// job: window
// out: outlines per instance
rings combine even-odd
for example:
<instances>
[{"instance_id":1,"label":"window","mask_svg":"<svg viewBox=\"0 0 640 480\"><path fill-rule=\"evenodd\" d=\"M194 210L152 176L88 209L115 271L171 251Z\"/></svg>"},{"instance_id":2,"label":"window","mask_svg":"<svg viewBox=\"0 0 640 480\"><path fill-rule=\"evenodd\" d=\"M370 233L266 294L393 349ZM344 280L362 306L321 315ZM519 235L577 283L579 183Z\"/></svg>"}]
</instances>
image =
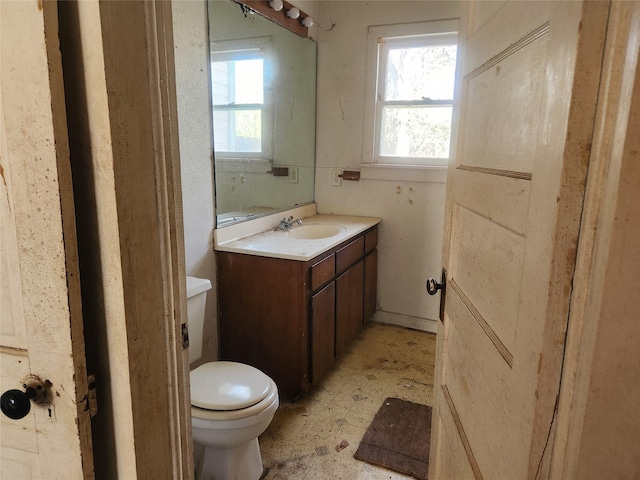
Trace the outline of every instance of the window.
<instances>
[{"instance_id":1,"label":"window","mask_svg":"<svg viewBox=\"0 0 640 480\"><path fill-rule=\"evenodd\" d=\"M250 39L248 40L216 42L212 54L212 81L214 128L214 148L217 156L221 158L260 159L269 159L272 155L272 139L268 93L266 89L265 52L267 45L266 39Z\"/></svg>"},{"instance_id":2,"label":"window","mask_svg":"<svg viewBox=\"0 0 640 480\"><path fill-rule=\"evenodd\" d=\"M364 163L373 164L412 166L443 166L447 164L450 154L451 134L457 47L457 21L440 21L415 24L374 27L369 28L369 64L376 68L369 68L368 103L368 123L370 131L365 133Z\"/></svg>"}]
</instances>

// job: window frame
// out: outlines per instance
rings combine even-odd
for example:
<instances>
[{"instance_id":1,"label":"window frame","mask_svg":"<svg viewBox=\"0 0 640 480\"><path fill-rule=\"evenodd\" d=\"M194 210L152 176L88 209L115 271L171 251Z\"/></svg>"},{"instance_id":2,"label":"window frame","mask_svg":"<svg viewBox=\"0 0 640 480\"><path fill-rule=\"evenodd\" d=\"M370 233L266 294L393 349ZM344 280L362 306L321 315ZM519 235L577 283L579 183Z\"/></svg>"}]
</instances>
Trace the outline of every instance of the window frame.
<instances>
[{"instance_id":1,"label":"window frame","mask_svg":"<svg viewBox=\"0 0 640 480\"><path fill-rule=\"evenodd\" d=\"M263 103L250 104L216 105L212 94L212 115L221 111L236 111L259 110L261 114L261 152L225 151L215 151L216 158L230 162L236 161L265 163L270 164L273 160L274 147L272 85L271 78L273 77L271 55L271 37L254 37L256 38L237 39L216 41L211 43L210 62L213 73L213 62L255 58L255 53L242 53L260 51L263 62ZM212 74L212 89L214 89L214 79Z\"/></svg>"},{"instance_id":2,"label":"window frame","mask_svg":"<svg viewBox=\"0 0 640 480\"><path fill-rule=\"evenodd\" d=\"M418 38L422 44L422 38L430 37L429 45L457 43L459 24L458 18L442 20L368 27L367 47L364 124L362 158L362 178L401 180L409 180L446 182L446 167L453 155L455 141L456 97L457 85L454 85L454 94L450 102L443 102L436 100L408 101L381 101L386 78L386 56L381 55L381 50L393 43L410 42ZM442 104L452 105L452 128L448 158L430 158L416 162L416 158L383 156L379 155L380 137L382 130L382 111L385 105L394 104L433 105ZM457 51L456 80L458 68L460 64L459 51ZM380 47L386 43L386 47Z\"/></svg>"}]
</instances>

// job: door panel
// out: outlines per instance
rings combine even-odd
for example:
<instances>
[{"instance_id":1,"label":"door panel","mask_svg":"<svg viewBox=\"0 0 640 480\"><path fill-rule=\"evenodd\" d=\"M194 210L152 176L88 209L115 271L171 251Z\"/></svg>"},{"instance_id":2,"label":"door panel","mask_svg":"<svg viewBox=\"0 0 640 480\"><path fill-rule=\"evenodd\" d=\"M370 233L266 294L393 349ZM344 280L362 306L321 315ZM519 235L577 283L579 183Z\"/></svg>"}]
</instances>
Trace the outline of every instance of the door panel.
<instances>
[{"instance_id":1,"label":"door panel","mask_svg":"<svg viewBox=\"0 0 640 480\"><path fill-rule=\"evenodd\" d=\"M444 326L439 326L434 423L430 477L503 479L545 477L546 453L558 394L576 248L595 110L608 6L605 2L513 2L484 4L471 3L463 21L467 35L461 35L461 98L456 159L449 167L443 264L449 273Z\"/></svg>"},{"instance_id":2,"label":"door panel","mask_svg":"<svg viewBox=\"0 0 640 480\"><path fill-rule=\"evenodd\" d=\"M457 205L454 212L454 227L451 247L452 251L451 274L459 288L475 307L477 314L484 324L493 331L499 340L511 351L514 347L520 277L522 267L524 243L523 238L487 218L478 215ZM458 233L461 228L474 234ZM500 296L492 294L499 291ZM510 280L505 284L505 278Z\"/></svg>"},{"instance_id":3,"label":"door panel","mask_svg":"<svg viewBox=\"0 0 640 480\"><path fill-rule=\"evenodd\" d=\"M463 148L460 152L464 159L463 166L512 172L516 172L524 176L532 172L537 136L545 70L547 45L547 27L543 26L525 37L515 44L467 74L464 79L466 92L462 107L465 112L465 135ZM514 108L510 103L515 99L519 100L518 108ZM464 152L470 148L473 153L465 157Z\"/></svg>"},{"instance_id":4,"label":"door panel","mask_svg":"<svg viewBox=\"0 0 640 480\"><path fill-rule=\"evenodd\" d=\"M447 334L448 358L445 383L450 403L454 405L465 434L472 446L477 463L484 477L488 479L509 479L508 459L515 458L519 442L514 431L510 427L513 417L510 387L512 371L510 367L501 359L496 350L486 350L475 349L470 344L471 332L459 331L454 323L450 321L450 327ZM501 461L494 458L495 452L500 452ZM480 331L480 338L487 338Z\"/></svg>"},{"instance_id":5,"label":"door panel","mask_svg":"<svg viewBox=\"0 0 640 480\"><path fill-rule=\"evenodd\" d=\"M474 172L458 169L456 181L459 186L456 191L456 204L474 212L520 235L525 233L529 202L531 181L498 175L478 175ZM500 208L505 205L509 205L509 208Z\"/></svg>"},{"instance_id":6,"label":"door panel","mask_svg":"<svg viewBox=\"0 0 640 480\"><path fill-rule=\"evenodd\" d=\"M467 455L467 451L458 432L455 422L449 410L443 409L442 414L438 419L439 432L437 432L440 451L439 459L443 459L437 464L438 470L436 478L446 480L465 480L474 478L474 469L470 460Z\"/></svg>"},{"instance_id":7,"label":"door panel","mask_svg":"<svg viewBox=\"0 0 640 480\"><path fill-rule=\"evenodd\" d=\"M468 28L469 35L471 35L499 10L506 2L505 0L496 1L494 0L488 0L480 2L474 2L470 11L469 23Z\"/></svg>"},{"instance_id":8,"label":"door panel","mask_svg":"<svg viewBox=\"0 0 640 480\"><path fill-rule=\"evenodd\" d=\"M502 351L496 345L495 340L484 330L482 325L474 315L468 301L464 303L460 297L459 288L456 288L452 291L447 290L448 295L446 308L448 313L445 321L449 320L452 328L447 332L447 342L465 351L461 352L453 352L448 350L450 362L462 364L461 356L469 360L482 363L483 373L480 378L498 398L496 405L503 410L507 409L512 367ZM447 375L451 374L447 364ZM449 319L455 318L455 325ZM469 338L475 340L470 343ZM447 286L453 288L452 284Z\"/></svg>"}]
</instances>

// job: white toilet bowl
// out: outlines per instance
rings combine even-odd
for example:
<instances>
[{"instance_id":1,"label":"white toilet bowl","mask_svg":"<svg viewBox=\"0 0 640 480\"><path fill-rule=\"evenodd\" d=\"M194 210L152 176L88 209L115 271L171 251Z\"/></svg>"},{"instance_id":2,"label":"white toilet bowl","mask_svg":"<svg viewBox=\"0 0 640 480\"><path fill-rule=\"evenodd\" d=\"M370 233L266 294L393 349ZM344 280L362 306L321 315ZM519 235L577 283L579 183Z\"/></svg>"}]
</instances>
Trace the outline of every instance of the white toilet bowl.
<instances>
[{"instance_id":1,"label":"white toilet bowl","mask_svg":"<svg viewBox=\"0 0 640 480\"><path fill-rule=\"evenodd\" d=\"M273 380L256 368L244 364L232 362L210 362L200 366L191 372L192 429L194 441L205 448L203 458L198 467L197 478L203 480L258 480L263 473L263 469L258 440L258 436L264 432L272 420L279 404L277 387Z\"/></svg>"}]
</instances>

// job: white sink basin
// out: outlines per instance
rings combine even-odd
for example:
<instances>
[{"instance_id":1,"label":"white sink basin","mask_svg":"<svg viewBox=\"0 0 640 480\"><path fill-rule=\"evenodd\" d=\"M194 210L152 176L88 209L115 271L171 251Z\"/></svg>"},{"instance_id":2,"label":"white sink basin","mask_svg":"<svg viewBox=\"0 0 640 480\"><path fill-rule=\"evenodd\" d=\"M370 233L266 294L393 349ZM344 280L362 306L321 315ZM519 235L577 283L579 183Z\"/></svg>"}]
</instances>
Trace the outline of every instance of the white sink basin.
<instances>
[{"instance_id":1,"label":"white sink basin","mask_svg":"<svg viewBox=\"0 0 640 480\"><path fill-rule=\"evenodd\" d=\"M320 239L332 237L344 231L344 227L334 225L314 224L312 225L304 225L296 227L289 231L289 236L296 239Z\"/></svg>"}]
</instances>

